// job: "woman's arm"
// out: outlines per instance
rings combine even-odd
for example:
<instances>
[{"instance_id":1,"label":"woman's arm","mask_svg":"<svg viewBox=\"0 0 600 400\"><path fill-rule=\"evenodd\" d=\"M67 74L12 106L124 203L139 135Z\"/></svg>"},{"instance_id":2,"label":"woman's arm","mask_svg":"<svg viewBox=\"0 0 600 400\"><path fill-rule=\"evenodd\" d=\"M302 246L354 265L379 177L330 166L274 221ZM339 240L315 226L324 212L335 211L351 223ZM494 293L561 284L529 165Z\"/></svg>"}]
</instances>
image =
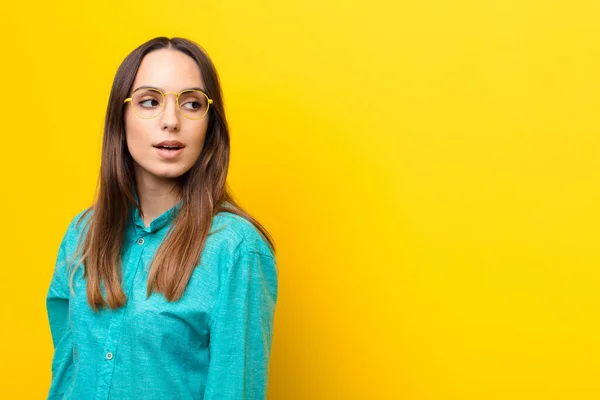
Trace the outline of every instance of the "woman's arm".
<instances>
[{"instance_id":1,"label":"woman's arm","mask_svg":"<svg viewBox=\"0 0 600 400\"><path fill-rule=\"evenodd\" d=\"M58 399L62 399L65 391L71 382L73 371L73 350L72 333L69 324L69 278L66 266L66 248L68 231L64 236L60 246L53 275L47 295L46 301L47 311L54 349L54 353L52 361L52 377L51 384L48 395L48 400Z\"/></svg>"},{"instance_id":2,"label":"woman's arm","mask_svg":"<svg viewBox=\"0 0 600 400\"><path fill-rule=\"evenodd\" d=\"M274 256L265 252L247 248L242 245L239 253L219 291L219 297L211 330L209 343L210 361L204 400L227 400L232 399L261 400L266 398L268 371L271 348L274 316L278 288L276 264Z\"/></svg>"}]
</instances>

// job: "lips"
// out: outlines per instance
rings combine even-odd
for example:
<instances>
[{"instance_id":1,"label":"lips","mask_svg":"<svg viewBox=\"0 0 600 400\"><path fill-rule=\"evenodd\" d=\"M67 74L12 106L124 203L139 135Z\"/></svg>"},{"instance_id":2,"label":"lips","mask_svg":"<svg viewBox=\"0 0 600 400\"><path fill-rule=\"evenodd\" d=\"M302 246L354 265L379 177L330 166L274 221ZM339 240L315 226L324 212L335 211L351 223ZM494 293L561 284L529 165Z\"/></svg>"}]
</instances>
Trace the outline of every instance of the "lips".
<instances>
[{"instance_id":1,"label":"lips","mask_svg":"<svg viewBox=\"0 0 600 400\"><path fill-rule=\"evenodd\" d=\"M185 147L186 146L182 143L178 141L174 140L166 140L168 141L163 141L153 146L153 147L162 149L171 150L178 150Z\"/></svg>"}]
</instances>

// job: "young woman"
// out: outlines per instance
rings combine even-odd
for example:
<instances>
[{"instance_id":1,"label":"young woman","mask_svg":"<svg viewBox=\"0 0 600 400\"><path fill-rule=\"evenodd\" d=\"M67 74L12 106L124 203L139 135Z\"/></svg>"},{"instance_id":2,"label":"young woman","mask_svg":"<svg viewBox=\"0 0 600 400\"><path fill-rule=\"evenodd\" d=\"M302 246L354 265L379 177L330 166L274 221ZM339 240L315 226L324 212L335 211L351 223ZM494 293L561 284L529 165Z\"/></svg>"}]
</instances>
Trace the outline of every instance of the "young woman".
<instances>
[{"instance_id":1,"label":"young woman","mask_svg":"<svg viewBox=\"0 0 600 400\"><path fill-rule=\"evenodd\" d=\"M207 54L196 44L186 39L158 37L141 45L127 56L118 69L112 86L105 121L99 187L94 205L74 216L61 243L47 297L47 310L54 348L49 399L105 399L182 400L265 399L278 283L273 239L264 228L235 202L226 187L230 142L217 72Z\"/></svg>"}]
</instances>

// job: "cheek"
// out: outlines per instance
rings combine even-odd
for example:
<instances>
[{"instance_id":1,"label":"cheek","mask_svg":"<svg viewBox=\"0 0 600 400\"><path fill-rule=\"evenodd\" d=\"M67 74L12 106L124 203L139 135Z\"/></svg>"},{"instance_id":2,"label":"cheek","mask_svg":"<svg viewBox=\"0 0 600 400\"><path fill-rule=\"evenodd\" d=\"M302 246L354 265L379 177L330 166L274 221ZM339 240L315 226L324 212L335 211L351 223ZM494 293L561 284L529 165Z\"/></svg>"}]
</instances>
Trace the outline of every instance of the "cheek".
<instances>
[{"instance_id":1,"label":"cheek","mask_svg":"<svg viewBox=\"0 0 600 400\"><path fill-rule=\"evenodd\" d=\"M146 129L141 121L133 120L135 121L126 120L126 132L125 136L128 150L134 159L139 162L144 153L147 153L148 140L147 133Z\"/></svg>"},{"instance_id":2,"label":"cheek","mask_svg":"<svg viewBox=\"0 0 600 400\"><path fill-rule=\"evenodd\" d=\"M195 151L196 157L198 157L202 151L205 143L206 135L206 130L204 130L202 134L193 141L193 146Z\"/></svg>"},{"instance_id":3,"label":"cheek","mask_svg":"<svg viewBox=\"0 0 600 400\"><path fill-rule=\"evenodd\" d=\"M203 130L201 135L196 134L192 136L186 140L187 146L185 156L181 161L180 167L182 168L182 172L186 172L188 170L197 162L200 155L203 149L205 140L205 134Z\"/></svg>"},{"instance_id":4,"label":"cheek","mask_svg":"<svg viewBox=\"0 0 600 400\"><path fill-rule=\"evenodd\" d=\"M186 142L190 148L190 153L194 155L194 157L198 157L202 150L205 142L207 131L207 125L208 124L204 123L195 129L190 130L191 134L187 135Z\"/></svg>"}]
</instances>

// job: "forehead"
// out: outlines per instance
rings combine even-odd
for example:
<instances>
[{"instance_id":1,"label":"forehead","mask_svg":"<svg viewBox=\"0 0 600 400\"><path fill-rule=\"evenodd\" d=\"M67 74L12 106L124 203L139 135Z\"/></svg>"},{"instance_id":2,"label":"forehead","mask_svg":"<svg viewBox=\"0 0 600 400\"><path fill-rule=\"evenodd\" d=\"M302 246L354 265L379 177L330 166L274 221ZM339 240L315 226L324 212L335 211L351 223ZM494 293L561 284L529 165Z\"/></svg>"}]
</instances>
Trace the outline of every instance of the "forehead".
<instances>
[{"instance_id":1,"label":"forehead","mask_svg":"<svg viewBox=\"0 0 600 400\"><path fill-rule=\"evenodd\" d=\"M166 91L179 91L186 88L193 87L199 87L204 88L203 79L200 69L194 60L187 55L179 51L171 49L159 49L148 54L143 58L133 83L133 88L143 85L148 85L160 88Z\"/></svg>"}]
</instances>

